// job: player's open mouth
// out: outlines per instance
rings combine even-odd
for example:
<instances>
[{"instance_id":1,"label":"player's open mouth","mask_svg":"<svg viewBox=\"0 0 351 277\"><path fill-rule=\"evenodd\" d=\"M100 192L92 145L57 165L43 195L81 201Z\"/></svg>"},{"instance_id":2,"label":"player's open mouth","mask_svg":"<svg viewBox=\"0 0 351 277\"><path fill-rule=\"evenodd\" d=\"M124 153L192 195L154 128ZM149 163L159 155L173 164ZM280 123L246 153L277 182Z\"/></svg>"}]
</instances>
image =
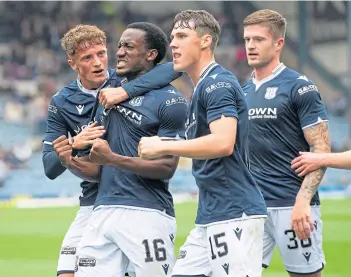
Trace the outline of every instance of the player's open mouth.
<instances>
[{"instance_id":1,"label":"player's open mouth","mask_svg":"<svg viewBox=\"0 0 351 277\"><path fill-rule=\"evenodd\" d=\"M102 69L98 69L100 70L96 70L92 72L96 75L100 75L104 73L104 70Z\"/></svg>"},{"instance_id":2,"label":"player's open mouth","mask_svg":"<svg viewBox=\"0 0 351 277\"><path fill-rule=\"evenodd\" d=\"M122 68L127 65L127 62L124 60L118 60L117 63L117 68Z\"/></svg>"},{"instance_id":3,"label":"player's open mouth","mask_svg":"<svg viewBox=\"0 0 351 277\"><path fill-rule=\"evenodd\" d=\"M181 54L177 53L173 53L173 59L176 59L181 57Z\"/></svg>"}]
</instances>

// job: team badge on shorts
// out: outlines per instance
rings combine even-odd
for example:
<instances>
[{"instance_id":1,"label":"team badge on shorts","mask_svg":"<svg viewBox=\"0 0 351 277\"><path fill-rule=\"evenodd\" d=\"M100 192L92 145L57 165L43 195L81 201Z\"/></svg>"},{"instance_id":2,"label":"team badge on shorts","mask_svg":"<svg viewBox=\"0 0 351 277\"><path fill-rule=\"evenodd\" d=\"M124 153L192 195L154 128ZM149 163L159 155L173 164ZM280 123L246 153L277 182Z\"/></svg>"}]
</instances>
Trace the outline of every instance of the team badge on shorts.
<instances>
[{"instance_id":1,"label":"team badge on shorts","mask_svg":"<svg viewBox=\"0 0 351 277\"><path fill-rule=\"evenodd\" d=\"M265 98L268 99L273 99L276 95L276 93L278 89L277 87L268 87L266 90Z\"/></svg>"}]
</instances>

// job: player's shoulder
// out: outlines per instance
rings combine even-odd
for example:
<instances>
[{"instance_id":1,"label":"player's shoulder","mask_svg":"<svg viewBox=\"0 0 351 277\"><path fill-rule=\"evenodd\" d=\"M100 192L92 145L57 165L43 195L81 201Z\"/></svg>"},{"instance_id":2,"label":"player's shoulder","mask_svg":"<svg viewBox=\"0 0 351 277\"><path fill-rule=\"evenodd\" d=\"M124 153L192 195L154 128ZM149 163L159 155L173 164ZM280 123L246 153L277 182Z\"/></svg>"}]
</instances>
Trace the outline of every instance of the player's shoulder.
<instances>
[{"instance_id":1,"label":"player's shoulder","mask_svg":"<svg viewBox=\"0 0 351 277\"><path fill-rule=\"evenodd\" d=\"M186 110L188 106L188 104L186 100L182 94L173 86L169 85L162 88L153 90L148 93L149 96L150 94L153 98L154 107L158 109L161 108L166 108L172 106L174 106L178 108L176 109L182 110Z\"/></svg>"},{"instance_id":2,"label":"player's shoulder","mask_svg":"<svg viewBox=\"0 0 351 277\"><path fill-rule=\"evenodd\" d=\"M288 67L284 73L284 75L285 83L293 94L295 93L299 93L301 95L307 92L312 91L317 91L318 93L318 89L314 82L305 75L293 70L289 68Z\"/></svg>"},{"instance_id":3,"label":"player's shoulder","mask_svg":"<svg viewBox=\"0 0 351 277\"><path fill-rule=\"evenodd\" d=\"M240 85L238 80L236 76L231 72L219 65L213 69L201 82L201 91L204 92L208 93L221 88L234 89L240 88Z\"/></svg>"},{"instance_id":4,"label":"player's shoulder","mask_svg":"<svg viewBox=\"0 0 351 277\"><path fill-rule=\"evenodd\" d=\"M282 76L287 84L294 87L295 86L299 86L313 84L314 86L314 82L305 75L298 72L292 69L288 68L285 68L287 69L283 72Z\"/></svg>"},{"instance_id":5,"label":"player's shoulder","mask_svg":"<svg viewBox=\"0 0 351 277\"><path fill-rule=\"evenodd\" d=\"M158 89L151 90L148 94L153 96L157 99L169 99L175 97L183 97L181 93L173 86L170 84L166 86Z\"/></svg>"}]
</instances>

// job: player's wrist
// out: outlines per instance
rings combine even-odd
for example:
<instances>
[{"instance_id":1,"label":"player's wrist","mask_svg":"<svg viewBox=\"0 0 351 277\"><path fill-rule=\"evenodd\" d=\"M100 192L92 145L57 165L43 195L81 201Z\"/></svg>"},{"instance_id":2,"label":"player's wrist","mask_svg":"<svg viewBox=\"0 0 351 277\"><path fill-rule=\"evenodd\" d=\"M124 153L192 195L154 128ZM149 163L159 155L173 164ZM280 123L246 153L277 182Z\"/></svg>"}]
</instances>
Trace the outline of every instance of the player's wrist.
<instances>
[{"instance_id":1,"label":"player's wrist","mask_svg":"<svg viewBox=\"0 0 351 277\"><path fill-rule=\"evenodd\" d=\"M307 204L309 205L312 199L313 195L311 195L311 193L306 190L302 188L301 187L298 193L295 201L295 205L298 204L303 204L303 205Z\"/></svg>"}]
</instances>

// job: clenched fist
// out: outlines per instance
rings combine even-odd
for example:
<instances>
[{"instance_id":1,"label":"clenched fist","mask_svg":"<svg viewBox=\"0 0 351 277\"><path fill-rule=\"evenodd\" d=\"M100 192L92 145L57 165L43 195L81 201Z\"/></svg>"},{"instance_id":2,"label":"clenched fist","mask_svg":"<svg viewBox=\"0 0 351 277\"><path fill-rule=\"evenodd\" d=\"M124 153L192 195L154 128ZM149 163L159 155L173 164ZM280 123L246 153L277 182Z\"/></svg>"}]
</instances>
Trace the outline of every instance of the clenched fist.
<instances>
[{"instance_id":1,"label":"clenched fist","mask_svg":"<svg viewBox=\"0 0 351 277\"><path fill-rule=\"evenodd\" d=\"M107 165L111 163L113 157L113 153L107 141L99 138L98 138L94 140L90 153L89 157L91 161L97 164L103 165Z\"/></svg>"},{"instance_id":2,"label":"clenched fist","mask_svg":"<svg viewBox=\"0 0 351 277\"><path fill-rule=\"evenodd\" d=\"M119 88L105 88L100 91L99 96L99 103L104 106L105 110L106 109L112 108L112 106L120 103L126 100L128 100L129 97L127 93L122 87L117 87Z\"/></svg>"},{"instance_id":3,"label":"clenched fist","mask_svg":"<svg viewBox=\"0 0 351 277\"><path fill-rule=\"evenodd\" d=\"M63 135L64 136L61 136L55 140L54 140L52 144L54 149L57 154L62 165L66 167L69 165L72 159L72 146L70 143L70 142L67 137Z\"/></svg>"}]
</instances>

